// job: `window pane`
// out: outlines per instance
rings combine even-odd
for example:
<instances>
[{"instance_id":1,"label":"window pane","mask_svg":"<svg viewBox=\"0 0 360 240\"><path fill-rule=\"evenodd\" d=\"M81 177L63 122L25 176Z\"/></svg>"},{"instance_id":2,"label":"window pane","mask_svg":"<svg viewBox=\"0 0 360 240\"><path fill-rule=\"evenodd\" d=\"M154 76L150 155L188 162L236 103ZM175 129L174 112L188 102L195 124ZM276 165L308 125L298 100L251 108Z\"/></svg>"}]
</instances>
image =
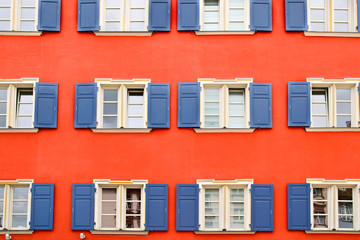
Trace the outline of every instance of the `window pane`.
<instances>
[{"instance_id":1,"label":"window pane","mask_svg":"<svg viewBox=\"0 0 360 240\"><path fill-rule=\"evenodd\" d=\"M315 114L327 114L327 108L326 103L313 103L312 106L312 113Z\"/></svg>"},{"instance_id":2,"label":"window pane","mask_svg":"<svg viewBox=\"0 0 360 240\"><path fill-rule=\"evenodd\" d=\"M351 104L350 102L346 103L342 102L337 102L336 106L337 110L337 113L340 114L351 114Z\"/></svg>"},{"instance_id":3,"label":"window pane","mask_svg":"<svg viewBox=\"0 0 360 240\"><path fill-rule=\"evenodd\" d=\"M205 23L204 26L204 30L210 31L214 31L219 30L219 24L217 23L209 24L211 23Z\"/></svg>"},{"instance_id":4,"label":"window pane","mask_svg":"<svg viewBox=\"0 0 360 240\"><path fill-rule=\"evenodd\" d=\"M208 215L218 215L219 213L219 203L209 202L205 202L205 214Z\"/></svg>"},{"instance_id":5,"label":"window pane","mask_svg":"<svg viewBox=\"0 0 360 240\"><path fill-rule=\"evenodd\" d=\"M6 127L6 116L0 116L0 127Z\"/></svg>"},{"instance_id":6,"label":"window pane","mask_svg":"<svg viewBox=\"0 0 360 240\"><path fill-rule=\"evenodd\" d=\"M205 201L218 201L219 199L219 189L205 189Z\"/></svg>"},{"instance_id":7,"label":"window pane","mask_svg":"<svg viewBox=\"0 0 360 240\"><path fill-rule=\"evenodd\" d=\"M23 103L32 103L33 101L33 94L31 90L31 92L29 91L23 92L25 91L20 91L20 102Z\"/></svg>"},{"instance_id":8,"label":"window pane","mask_svg":"<svg viewBox=\"0 0 360 240\"><path fill-rule=\"evenodd\" d=\"M21 0L21 5L24 6L35 6L36 2L35 0Z\"/></svg>"},{"instance_id":9,"label":"window pane","mask_svg":"<svg viewBox=\"0 0 360 240\"><path fill-rule=\"evenodd\" d=\"M35 21L21 21L21 28L20 26L21 31L36 31L35 26Z\"/></svg>"},{"instance_id":10,"label":"window pane","mask_svg":"<svg viewBox=\"0 0 360 240\"><path fill-rule=\"evenodd\" d=\"M28 198L28 188L26 187L15 187L13 193L13 199L18 200L27 200Z\"/></svg>"},{"instance_id":11,"label":"window pane","mask_svg":"<svg viewBox=\"0 0 360 240\"><path fill-rule=\"evenodd\" d=\"M348 21L348 10L335 10L334 13L334 20L337 21Z\"/></svg>"},{"instance_id":12,"label":"window pane","mask_svg":"<svg viewBox=\"0 0 360 240\"><path fill-rule=\"evenodd\" d=\"M13 202L13 213L27 213L27 209L28 203L26 202Z\"/></svg>"},{"instance_id":13,"label":"window pane","mask_svg":"<svg viewBox=\"0 0 360 240\"><path fill-rule=\"evenodd\" d=\"M106 20L120 20L120 18L121 10L119 9L106 9Z\"/></svg>"},{"instance_id":14,"label":"window pane","mask_svg":"<svg viewBox=\"0 0 360 240\"><path fill-rule=\"evenodd\" d=\"M129 117L128 120L128 128L142 128L144 127L143 123L143 119L142 117L138 118L133 117Z\"/></svg>"},{"instance_id":15,"label":"window pane","mask_svg":"<svg viewBox=\"0 0 360 240\"><path fill-rule=\"evenodd\" d=\"M219 117L215 116L206 116L205 119L205 127L212 127L214 128L219 127Z\"/></svg>"},{"instance_id":16,"label":"window pane","mask_svg":"<svg viewBox=\"0 0 360 240\"><path fill-rule=\"evenodd\" d=\"M19 110L18 114L23 115L23 114L27 114L32 115L33 111L33 104L19 104ZM1 106L0 108L1 110Z\"/></svg>"},{"instance_id":17,"label":"window pane","mask_svg":"<svg viewBox=\"0 0 360 240\"><path fill-rule=\"evenodd\" d=\"M10 21L0 21L0 31L6 31L10 30Z\"/></svg>"},{"instance_id":18,"label":"window pane","mask_svg":"<svg viewBox=\"0 0 360 240\"><path fill-rule=\"evenodd\" d=\"M310 5L311 8L324 8L325 6L325 1L323 0L311 0Z\"/></svg>"},{"instance_id":19,"label":"window pane","mask_svg":"<svg viewBox=\"0 0 360 240\"><path fill-rule=\"evenodd\" d=\"M233 216L235 217L230 217L230 228L233 229L243 229L244 227L244 217L240 216Z\"/></svg>"},{"instance_id":20,"label":"window pane","mask_svg":"<svg viewBox=\"0 0 360 240\"><path fill-rule=\"evenodd\" d=\"M126 228L140 228L140 216L126 216Z\"/></svg>"},{"instance_id":21,"label":"window pane","mask_svg":"<svg viewBox=\"0 0 360 240\"><path fill-rule=\"evenodd\" d=\"M141 189L129 189L128 187L127 192L126 198L128 201L135 200L141 200Z\"/></svg>"},{"instance_id":22,"label":"window pane","mask_svg":"<svg viewBox=\"0 0 360 240\"><path fill-rule=\"evenodd\" d=\"M337 116L337 127L345 127L350 128L351 126L351 116Z\"/></svg>"},{"instance_id":23,"label":"window pane","mask_svg":"<svg viewBox=\"0 0 360 240\"><path fill-rule=\"evenodd\" d=\"M325 19L325 10L321 10L315 9L317 10L312 9L310 15L311 13L311 20L314 21L321 21Z\"/></svg>"},{"instance_id":24,"label":"window pane","mask_svg":"<svg viewBox=\"0 0 360 240\"><path fill-rule=\"evenodd\" d=\"M22 8L21 11L21 18L24 19L35 19L35 8Z\"/></svg>"},{"instance_id":25,"label":"window pane","mask_svg":"<svg viewBox=\"0 0 360 240\"><path fill-rule=\"evenodd\" d=\"M244 23L242 22L230 22L229 25L229 30L244 30Z\"/></svg>"},{"instance_id":26,"label":"window pane","mask_svg":"<svg viewBox=\"0 0 360 240\"><path fill-rule=\"evenodd\" d=\"M130 25L130 31L145 31L145 23L143 22L131 22Z\"/></svg>"},{"instance_id":27,"label":"window pane","mask_svg":"<svg viewBox=\"0 0 360 240\"><path fill-rule=\"evenodd\" d=\"M243 215L244 213L244 204L242 203L230 203L230 214L233 215Z\"/></svg>"},{"instance_id":28,"label":"window pane","mask_svg":"<svg viewBox=\"0 0 360 240\"><path fill-rule=\"evenodd\" d=\"M31 128L33 127L32 122L32 117L18 117L17 120L17 127L22 128Z\"/></svg>"},{"instance_id":29,"label":"window pane","mask_svg":"<svg viewBox=\"0 0 360 240\"><path fill-rule=\"evenodd\" d=\"M348 0L334 0L334 7L337 8L348 8Z\"/></svg>"},{"instance_id":30,"label":"window pane","mask_svg":"<svg viewBox=\"0 0 360 240\"><path fill-rule=\"evenodd\" d=\"M328 214L327 209L327 202L323 201L314 201L313 208L313 213L316 214Z\"/></svg>"},{"instance_id":31,"label":"window pane","mask_svg":"<svg viewBox=\"0 0 360 240\"><path fill-rule=\"evenodd\" d=\"M4 211L3 207L4 203L3 201L0 201L0 215L3 214L3 209Z\"/></svg>"},{"instance_id":32,"label":"window pane","mask_svg":"<svg viewBox=\"0 0 360 240\"><path fill-rule=\"evenodd\" d=\"M114 188L103 188L102 191L102 200L116 200L116 189Z\"/></svg>"},{"instance_id":33,"label":"window pane","mask_svg":"<svg viewBox=\"0 0 360 240\"><path fill-rule=\"evenodd\" d=\"M313 23L315 22L311 23L311 31L325 31L325 23Z\"/></svg>"},{"instance_id":34,"label":"window pane","mask_svg":"<svg viewBox=\"0 0 360 240\"><path fill-rule=\"evenodd\" d=\"M231 189L230 196L230 201L243 201L244 199L244 190L242 189Z\"/></svg>"},{"instance_id":35,"label":"window pane","mask_svg":"<svg viewBox=\"0 0 360 240\"><path fill-rule=\"evenodd\" d=\"M117 103L104 103L103 106L104 110L103 108L103 114L112 114L116 115L117 113L117 107L118 107Z\"/></svg>"},{"instance_id":36,"label":"window pane","mask_svg":"<svg viewBox=\"0 0 360 240\"><path fill-rule=\"evenodd\" d=\"M205 105L205 114L219 114L219 103L212 103L206 102Z\"/></svg>"},{"instance_id":37,"label":"window pane","mask_svg":"<svg viewBox=\"0 0 360 240\"><path fill-rule=\"evenodd\" d=\"M339 219L339 228L353 228L353 217L351 216L339 216L338 221Z\"/></svg>"},{"instance_id":38,"label":"window pane","mask_svg":"<svg viewBox=\"0 0 360 240\"><path fill-rule=\"evenodd\" d=\"M106 31L120 31L120 22L106 22Z\"/></svg>"},{"instance_id":39,"label":"window pane","mask_svg":"<svg viewBox=\"0 0 360 240\"><path fill-rule=\"evenodd\" d=\"M117 117L103 117L103 128L116 128L117 126Z\"/></svg>"},{"instance_id":40,"label":"window pane","mask_svg":"<svg viewBox=\"0 0 360 240\"><path fill-rule=\"evenodd\" d=\"M126 209L126 213L129 214L140 214L141 212L141 203L139 202L127 202Z\"/></svg>"},{"instance_id":41,"label":"window pane","mask_svg":"<svg viewBox=\"0 0 360 240\"><path fill-rule=\"evenodd\" d=\"M10 7L0 7L0 19L10 19L11 17L11 9ZM2 6L4 5L2 4L0 4Z\"/></svg>"},{"instance_id":42,"label":"window pane","mask_svg":"<svg viewBox=\"0 0 360 240\"><path fill-rule=\"evenodd\" d=\"M17 227L23 227L23 228L27 227L27 216L12 216L12 227L16 228Z\"/></svg>"},{"instance_id":43,"label":"window pane","mask_svg":"<svg viewBox=\"0 0 360 240\"><path fill-rule=\"evenodd\" d=\"M350 188L338 188L338 200L350 200L354 199L352 197L352 190L354 189Z\"/></svg>"},{"instance_id":44,"label":"window pane","mask_svg":"<svg viewBox=\"0 0 360 240\"><path fill-rule=\"evenodd\" d=\"M337 32L347 32L348 30L348 23L335 23L334 26L334 31Z\"/></svg>"},{"instance_id":45,"label":"window pane","mask_svg":"<svg viewBox=\"0 0 360 240\"><path fill-rule=\"evenodd\" d=\"M349 89L336 89L336 99L339 100L351 100L351 90Z\"/></svg>"},{"instance_id":46,"label":"window pane","mask_svg":"<svg viewBox=\"0 0 360 240\"><path fill-rule=\"evenodd\" d=\"M145 1L143 0L131 0L130 7L133 8L145 8Z\"/></svg>"},{"instance_id":47,"label":"window pane","mask_svg":"<svg viewBox=\"0 0 360 240\"><path fill-rule=\"evenodd\" d=\"M3 217L4 216L0 215L0 228L3 228Z\"/></svg>"},{"instance_id":48,"label":"window pane","mask_svg":"<svg viewBox=\"0 0 360 240\"><path fill-rule=\"evenodd\" d=\"M244 6L244 0L230 0L230 8L236 7L241 8L245 7Z\"/></svg>"},{"instance_id":49,"label":"window pane","mask_svg":"<svg viewBox=\"0 0 360 240\"><path fill-rule=\"evenodd\" d=\"M116 215L103 215L101 216L102 228L115 228L116 226Z\"/></svg>"},{"instance_id":50,"label":"window pane","mask_svg":"<svg viewBox=\"0 0 360 240\"><path fill-rule=\"evenodd\" d=\"M116 214L116 202L102 202L102 213L105 214Z\"/></svg>"},{"instance_id":51,"label":"window pane","mask_svg":"<svg viewBox=\"0 0 360 240\"><path fill-rule=\"evenodd\" d=\"M244 115L244 105L242 104L230 104L229 108L230 112L230 115Z\"/></svg>"},{"instance_id":52,"label":"window pane","mask_svg":"<svg viewBox=\"0 0 360 240\"><path fill-rule=\"evenodd\" d=\"M327 117L317 116L313 116L312 119L312 127L327 127Z\"/></svg>"},{"instance_id":53,"label":"window pane","mask_svg":"<svg viewBox=\"0 0 360 240\"><path fill-rule=\"evenodd\" d=\"M243 103L244 101L244 93L241 91L234 91L230 90L229 93L229 101L230 103L234 102L238 102Z\"/></svg>"},{"instance_id":54,"label":"window pane","mask_svg":"<svg viewBox=\"0 0 360 240\"><path fill-rule=\"evenodd\" d=\"M229 19L232 20L243 20L244 18L244 10L238 9L230 9L229 12Z\"/></svg>"},{"instance_id":55,"label":"window pane","mask_svg":"<svg viewBox=\"0 0 360 240\"><path fill-rule=\"evenodd\" d=\"M0 103L0 114L6 114L7 110L7 103L6 102L4 103Z\"/></svg>"},{"instance_id":56,"label":"window pane","mask_svg":"<svg viewBox=\"0 0 360 240\"><path fill-rule=\"evenodd\" d=\"M327 200L327 189L325 188L314 188L313 191L313 199L316 200Z\"/></svg>"},{"instance_id":57,"label":"window pane","mask_svg":"<svg viewBox=\"0 0 360 240\"><path fill-rule=\"evenodd\" d=\"M338 213L341 214L353 214L353 206L352 202L339 202L338 205Z\"/></svg>"},{"instance_id":58,"label":"window pane","mask_svg":"<svg viewBox=\"0 0 360 240\"><path fill-rule=\"evenodd\" d=\"M218 8L219 3L218 0L205 0L205 4L203 5L205 5L205 9L212 9L217 10Z\"/></svg>"},{"instance_id":59,"label":"window pane","mask_svg":"<svg viewBox=\"0 0 360 240\"><path fill-rule=\"evenodd\" d=\"M0 187L0 199L4 199L4 187Z\"/></svg>"},{"instance_id":60,"label":"window pane","mask_svg":"<svg viewBox=\"0 0 360 240\"><path fill-rule=\"evenodd\" d=\"M2 0L2 1L1 5L6 6L10 6L11 4L11 0Z\"/></svg>"},{"instance_id":61,"label":"window pane","mask_svg":"<svg viewBox=\"0 0 360 240\"><path fill-rule=\"evenodd\" d=\"M142 93L143 95L142 91L141 93L137 93L142 95L133 95L136 93L128 93L131 94L128 98L128 103L143 103L143 98L144 100Z\"/></svg>"},{"instance_id":62,"label":"window pane","mask_svg":"<svg viewBox=\"0 0 360 240\"><path fill-rule=\"evenodd\" d=\"M219 14L218 11L213 11L209 12L205 12L204 15L204 22L218 22L219 18Z\"/></svg>"},{"instance_id":63,"label":"window pane","mask_svg":"<svg viewBox=\"0 0 360 240\"><path fill-rule=\"evenodd\" d=\"M314 228L328 228L328 217L326 216L314 216Z\"/></svg>"},{"instance_id":64,"label":"window pane","mask_svg":"<svg viewBox=\"0 0 360 240\"><path fill-rule=\"evenodd\" d=\"M205 216L205 228L208 229L214 229L219 228L219 217L213 216Z\"/></svg>"},{"instance_id":65,"label":"window pane","mask_svg":"<svg viewBox=\"0 0 360 240\"><path fill-rule=\"evenodd\" d=\"M229 117L229 127L232 128L243 128L244 126L244 117Z\"/></svg>"},{"instance_id":66,"label":"window pane","mask_svg":"<svg viewBox=\"0 0 360 240\"><path fill-rule=\"evenodd\" d=\"M106 7L121 7L121 0L106 0Z\"/></svg>"},{"instance_id":67,"label":"window pane","mask_svg":"<svg viewBox=\"0 0 360 240\"><path fill-rule=\"evenodd\" d=\"M326 102L326 98L325 91L313 91L312 94L312 102Z\"/></svg>"},{"instance_id":68,"label":"window pane","mask_svg":"<svg viewBox=\"0 0 360 240\"><path fill-rule=\"evenodd\" d=\"M7 99L7 89L0 89L0 101L6 101Z\"/></svg>"},{"instance_id":69,"label":"window pane","mask_svg":"<svg viewBox=\"0 0 360 240\"><path fill-rule=\"evenodd\" d=\"M145 15L145 10L143 9L133 9L129 10L131 11L130 13L131 21L144 21L145 18L144 13Z\"/></svg>"}]
</instances>

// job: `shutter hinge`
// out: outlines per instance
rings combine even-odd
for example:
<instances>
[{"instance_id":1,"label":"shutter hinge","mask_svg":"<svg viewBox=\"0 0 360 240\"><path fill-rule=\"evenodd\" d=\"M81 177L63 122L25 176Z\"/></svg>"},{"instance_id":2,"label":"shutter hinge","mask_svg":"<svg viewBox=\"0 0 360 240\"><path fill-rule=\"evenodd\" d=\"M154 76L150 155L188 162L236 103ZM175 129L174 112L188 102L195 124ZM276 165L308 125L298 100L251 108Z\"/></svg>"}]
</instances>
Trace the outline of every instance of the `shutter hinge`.
<instances>
[{"instance_id":1,"label":"shutter hinge","mask_svg":"<svg viewBox=\"0 0 360 240\"><path fill-rule=\"evenodd\" d=\"M29 225L31 225L31 221L29 221Z\"/></svg>"},{"instance_id":2,"label":"shutter hinge","mask_svg":"<svg viewBox=\"0 0 360 240\"><path fill-rule=\"evenodd\" d=\"M146 188L144 188L144 192L146 192Z\"/></svg>"},{"instance_id":3,"label":"shutter hinge","mask_svg":"<svg viewBox=\"0 0 360 240\"><path fill-rule=\"evenodd\" d=\"M251 193L251 189L249 189L249 193Z\"/></svg>"},{"instance_id":4,"label":"shutter hinge","mask_svg":"<svg viewBox=\"0 0 360 240\"><path fill-rule=\"evenodd\" d=\"M149 26L147 26L147 30L149 30Z\"/></svg>"},{"instance_id":5,"label":"shutter hinge","mask_svg":"<svg viewBox=\"0 0 360 240\"><path fill-rule=\"evenodd\" d=\"M96 190L98 189L94 188L94 192L98 191Z\"/></svg>"},{"instance_id":6,"label":"shutter hinge","mask_svg":"<svg viewBox=\"0 0 360 240\"><path fill-rule=\"evenodd\" d=\"M249 224L249 227L251 227L251 224Z\"/></svg>"},{"instance_id":7,"label":"shutter hinge","mask_svg":"<svg viewBox=\"0 0 360 240\"><path fill-rule=\"evenodd\" d=\"M198 228L200 229L201 225L202 224L198 224Z\"/></svg>"},{"instance_id":8,"label":"shutter hinge","mask_svg":"<svg viewBox=\"0 0 360 240\"><path fill-rule=\"evenodd\" d=\"M30 188L30 192L32 192L32 188Z\"/></svg>"},{"instance_id":9,"label":"shutter hinge","mask_svg":"<svg viewBox=\"0 0 360 240\"><path fill-rule=\"evenodd\" d=\"M356 30L359 30L359 26L356 26Z\"/></svg>"},{"instance_id":10,"label":"shutter hinge","mask_svg":"<svg viewBox=\"0 0 360 240\"><path fill-rule=\"evenodd\" d=\"M202 86L200 86L200 90L202 90Z\"/></svg>"},{"instance_id":11,"label":"shutter hinge","mask_svg":"<svg viewBox=\"0 0 360 240\"><path fill-rule=\"evenodd\" d=\"M94 225L95 227L96 223L94 220Z\"/></svg>"}]
</instances>

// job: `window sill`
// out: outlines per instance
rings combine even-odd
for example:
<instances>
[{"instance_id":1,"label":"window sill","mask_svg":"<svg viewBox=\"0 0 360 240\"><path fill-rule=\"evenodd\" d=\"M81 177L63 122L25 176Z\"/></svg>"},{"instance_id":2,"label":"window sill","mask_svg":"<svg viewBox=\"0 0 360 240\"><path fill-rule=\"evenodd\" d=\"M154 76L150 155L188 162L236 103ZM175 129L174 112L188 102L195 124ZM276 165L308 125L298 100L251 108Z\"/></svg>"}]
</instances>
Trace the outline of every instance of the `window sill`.
<instances>
[{"instance_id":1,"label":"window sill","mask_svg":"<svg viewBox=\"0 0 360 240\"><path fill-rule=\"evenodd\" d=\"M255 232L253 231L194 231L195 234L216 234L220 235L221 233L221 235L226 234L255 234Z\"/></svg>"},{"instance_id":2,"label":"window sill","mask_svg":"<svg viewBox=\"0 0 360 240\"><path fill-rule=\"evenodd\" d=\"M359 132L360 130L360 128L315 128L307 127L309 128L305 128L306 132Z\"/></svg>"},{"instance_id":3,"label":"window sill","mask_svg":"<svg viewBox=\"0 0 360 240\"><path fill-rule=\"evenodd\" d=\"M304 34L306 36L314 36L331 37L360 37L360 33L358 32L319 32L305 31Z\"/></svg>"},{"instance_id":4,"label":"window sill","mask_svg":"<svg viewBox=\"0 0 360 240\"><path fill-rule=\"evenodd\" d=\"M0 235L11 234L33 234L34 230L0 230Z\"/></svg>"},{"instance_id":5,"label":"window sill","mask_svg":"<svg viewBox=\"0 0 360 240\"><path fill-rule=\"evenodd\" d=\"M360 231L351 231L335 230L307 230L309 231L304 231L308 234L360 234Z\"/></svg>"},{"instance_id":6,"label":"window sill","mask_svg":"<svg viewBox=\"0 0 360 240\"><path fill-rule=\"evenodd\" d=\"M108 230L90 230L91 234L98 235L148 235L149 231L120 231L112 230L114 231Z\"/></svg>"},{"instance_id":7,"label":"window sill","mask_svg":"<svg viewBox=\"0 0 360 240\"><path fill-rule=\"evenodd\" d=\"M96 129L90 129L95 133L151 133L149 132L153 129L151 128L98 128Z\"/></svg>"},{"instance_id":8,"label":"window sill","mask_svg":"<svg viewBox=\"0 0 360 240\"><path fill-rule=\"evenodd\" d=\"M254 132L255 129L253 128L212 128L214 129L208 128L193 128L196 133L250 133Z\"/></svg>"},{"instance_id":9,"label":"window sill","mask_svg":"<svg viewBox=\"0 0 360 240\"><path fill-rule=\"evenodd\" d=\"M42 32L43 31L29 31L31 32L23 31L0 31L0 35L18 36L41 36Z\"/></svg>"},{"instance_id":10,"label":"window sill","mask_svg":"<svg viewBox=\"0 0 360 240\"><path fill-rule=\"evenodd\" d=\"M149 31L137 32L110 32L102 31L98 31L93 33L97 36L151 36L153 32Z\"/></svg>"},{"instance_id":11,"label":"window sill","mask_svg":"<svg viewBox=\"0 0 360 240\"><path fill-rule=\"evenodd\" d=\"M39 129L37 128L0 128L0 133L35 133L39 131Z\"/></svg>"},{"instance_id":12,"label":"window sill","mask_svg":"<svg viewBox=\"0 0 360 240\"><path fill-rule=\"evenodd\" d=\"M198 35L252 35L256 32L254 31L195 31L195 34Z\"/></svg>"}]
</instances>

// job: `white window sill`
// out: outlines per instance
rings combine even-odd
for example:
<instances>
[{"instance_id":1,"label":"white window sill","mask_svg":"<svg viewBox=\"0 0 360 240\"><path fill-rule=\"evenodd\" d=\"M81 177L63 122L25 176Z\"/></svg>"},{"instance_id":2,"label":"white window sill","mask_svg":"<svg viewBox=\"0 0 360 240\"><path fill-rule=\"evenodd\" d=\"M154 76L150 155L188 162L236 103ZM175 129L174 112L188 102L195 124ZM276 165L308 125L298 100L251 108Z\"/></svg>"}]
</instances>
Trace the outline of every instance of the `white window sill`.
<instances>
[{"instance_id":1,"label":"white window sill","mask_svg":"<svg viewBox=\"0 0 360 240\"><path fill-rule=\"evenodd\" d=\"M148 235L149 231L127 231L105 230L90 230L91 234L98 235Z\"/></svg>"},{"instance_id":2,"label":"white window sill","mask_svg":"<svg viewBox=\"0 0 360 240\"><path fill-rule=\"evenodd\" d=\"M0 35L18 36L41 36L42 32L43 31L0 31Z\"/></svg>"},{"instance_id":3,"label":"white window sill","mask_svg":"<svg viewBox=\"0 0 360 240\"><path fill-rule=\"evenodd\" d=\"M102 31L98 31L93 33L97 36L151 36L153 32L149 31L137 32L124 32L126 31L120 32L110 32Z\"/></svg>"},{"instance_id":4,"label":"white window sill","mask_svg":"<svg viewBox=\"0 0 360 240\"><path fill-rule=\"evenodd\" d=\"M256 32L254 31L195 31L195 34L198 35L252 35Z\"/></svg>"},{"instance_id":5,"label":"white window sill","mask_svg":"<svg viewBox=\"0 0 360 240\"><path fill-rule=\"evenodd\" d=\"M317 128L307 127L309 128L305 128L306 132L359 132L360 130L360 128Z\"/></svg>"},{"instance_id":6,"label":"white window sill","mask_svg":"<svg viewBox=\"0 0 360 240\"><path fill-rule=\"evenodd\" d=\"M360 231L351 230L347 231L341 230L306 230L308 231L304 231L308 234L360 234Z\"/></svg>"},{"instance_id":7,"label":"white window sill","mask_svg":"<svg viewBox=\"0 0 360 240\"><path fill-rule=\"evenodd\" d=\"M0 235L11 234L33 234L34 230L0 230Z\"/></svg>"},{"instance_id":8,"label":"white window sill","mask_svg":"<svg viewBox=\"0 0 360 240\"><path fill-rule=\"evenodd\" d=\"M153 129L151 128L98 128L96 129L90 129L95 133L151 133L149 132Z\"/></svg>"},{"instance_id":9,"label":"white window sill","mask_svg":"<svg viewBox=\"0 0 360 240\"><path fill-rule=\"evenodd\" d=\"M193 128L196 133L250 133L254 132L255 129L253 128Z\"/></svg>"},{"instance_id":10,"label":"white window sill","mask_svg":"<svg viewBox=\"0 0 360 240\"><path fill-rule=\"evenodd\" d=\"M304 34L306 36L314 36L331 37L360 37L360 32L319 32L305 31Z\"/></svg>"},{"instance_id":11,"label":"white window sill","mask_svg":"<svg viewBox=\"0 0 360 240\"><path fill-rule=\"evenodd\" d=\"M35 133L39 131L39 129L37 128L0 128L0 133Z\"/></svg>"},{"instance_id":12,"label":"white window sill","mask_svg":"<svg viewBox=\"0 0 360 240\"><path fill-rule=\"evenodd\" d=\"M221 235L226 234L255 234L255 231L194 231L195 234L216 234L220 235L221 233Z\"/></svg>"}]
</instances>

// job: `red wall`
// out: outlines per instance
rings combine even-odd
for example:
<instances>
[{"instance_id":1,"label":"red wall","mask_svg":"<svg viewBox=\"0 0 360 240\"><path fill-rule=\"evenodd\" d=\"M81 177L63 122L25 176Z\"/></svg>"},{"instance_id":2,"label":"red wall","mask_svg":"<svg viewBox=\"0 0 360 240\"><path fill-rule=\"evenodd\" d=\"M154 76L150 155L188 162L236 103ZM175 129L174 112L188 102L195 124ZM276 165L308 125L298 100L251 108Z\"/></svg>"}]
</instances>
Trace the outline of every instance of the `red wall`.
<instances>
[{"instance_id":1,"label":"red wall","mask_svg":"<svg viewBox=\"0 0 360 240\"><path fill-rule=\"evenodd\" d=\"M197 36L192 32L177 32L176 1L172 0L171 33L155 33L150 37L97 37L91 33L80 33L76 32L77 16L77 1L62 1L61 33L45 33L40 37L0 36L0 75L2 79L29 77L39 77L41 82L58 82L59 86L58 128L54 130L41 129L38 133L1 133L0 138L1 179L33 179L37 182L55 182L55 204L54 231L37 232L32 235L14 235L13 240L28 239L44 240L53 239L79 239L79 231L70 231L71 213L71 183L91 183L93 179L107 178L115 180L148 179L150 183L169 183L169 230L165 232L152 232L147 236L130 237L122 236L96 236L86 232L86 239L285 239L359 239L358 235L310 235L300 231L287 231L286 184L295 182L304 183L309 178L343 179L348 178L360 178L357 152L360 133L307 133L303 128L287 128L287 81L305 81L307 77L341 78L348 77L360 77L359 58L359 38L304 37L302 33L285 33L284 1L273 0L273 32L259 32L252 36ZM191 232L175 232L175 191L177 183L196 183L196 179L236 179L252 179L258 184L274 184L274 232L251 235L196 235ZM105 77L117 79L142 78L151 78L152 82L171 82L171 98L170 129L154 130L149 134L121 133L110 134L93 132L87 129L74 129L74 85L78 82L93 82L95 78ZM194 82L203 77L220 78L252 77L255 82L271 82L273 91L273 128L257 130L251 134L237 133L196 134L192 129L177 129L177 82Z\"/></svg>"}]
</instances>

